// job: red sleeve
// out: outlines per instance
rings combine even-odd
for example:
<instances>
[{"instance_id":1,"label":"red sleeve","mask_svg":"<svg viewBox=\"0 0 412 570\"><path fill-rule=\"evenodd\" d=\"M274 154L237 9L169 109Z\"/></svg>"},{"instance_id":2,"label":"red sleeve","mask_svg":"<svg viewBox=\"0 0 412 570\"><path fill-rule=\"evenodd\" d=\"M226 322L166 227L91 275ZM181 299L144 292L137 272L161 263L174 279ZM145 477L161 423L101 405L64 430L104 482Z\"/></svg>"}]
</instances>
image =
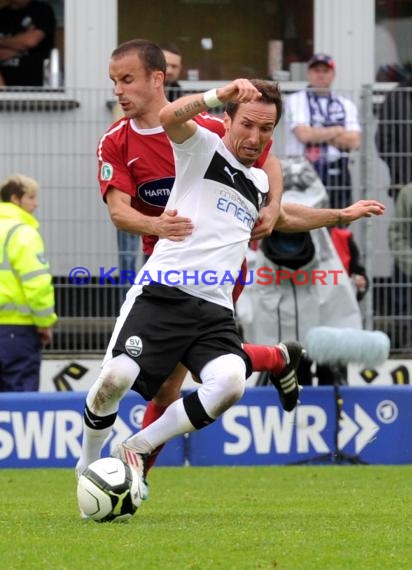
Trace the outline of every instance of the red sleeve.
<instances>
[{"instance_id":1,"label":"red sleeve","mask_svg":"<svg viewBox=\"0 0 412 570\"><path fill-rule=\"evenodd\" d=\"M206 112L202 112L194 117L194 121L201 126L206 128L211 131L217 133L222 139L225 133L223 120L221 117L210 115Z\"/></svg>"},{"instance_id":2,"label":"red sleeve","mask_svg":"<svg viewBox=\"0 0 412 570\"><path fill-rule=\"evenodd\" d=\"M135 194L135 185L130 175L127 165L127 160L124 151L124 146L122 143L122 136L127 126L123 125L123 129L119 122L114 124L109 131L105 133L101 139L97 148L98 168L98 180L104 201L109 188L113 187L133 197Z\"/></svg>"},{"instance_id":3,"label":"red sleeve","mask_svg":"<svg viewBox=\"0 0 412 570\"><path fill-rule=\"evenodd\" d=\"M239 280L239 276L237 280L234 287L232 293L232 300L235 305L242 292L244 288L246 282L247 274L247 260L248 259L244 258L240 271L241 275Z\"/></svg>"},{"instance_id":4,"label":"red sleeve","mask_svg":"<svg viewBox=\"0 0 412 570\"><path fill-rule=\"evenodd\" d=\"M267 144L262 154L256 161L254 164L254 166L261 169L266 160L272 145L272 140L270 140Z\"/></svg>"}]
</instances>

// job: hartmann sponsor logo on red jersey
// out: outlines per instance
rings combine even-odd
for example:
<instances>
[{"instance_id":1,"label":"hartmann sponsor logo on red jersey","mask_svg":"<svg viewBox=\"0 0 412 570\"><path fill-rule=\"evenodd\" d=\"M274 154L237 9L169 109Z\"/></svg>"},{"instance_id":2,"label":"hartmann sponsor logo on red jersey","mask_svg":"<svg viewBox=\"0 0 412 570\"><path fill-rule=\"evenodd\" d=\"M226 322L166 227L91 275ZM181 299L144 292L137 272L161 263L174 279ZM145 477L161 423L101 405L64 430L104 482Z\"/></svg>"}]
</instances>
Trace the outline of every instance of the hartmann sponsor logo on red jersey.
<instances>
[{"instance_id":1,"label":"hartmann sponsor logo on red jersey","mask_svg":"<svg viewBox=\"0 0 412 570\"><path fill-rule=\"evenodd\" d=\"M174 183L174 177L167 177L147 182L138 187L137 191L138 195L142 201L149 205L164 208L170 195L170 192Z\"/></svg>"}]
</instances>

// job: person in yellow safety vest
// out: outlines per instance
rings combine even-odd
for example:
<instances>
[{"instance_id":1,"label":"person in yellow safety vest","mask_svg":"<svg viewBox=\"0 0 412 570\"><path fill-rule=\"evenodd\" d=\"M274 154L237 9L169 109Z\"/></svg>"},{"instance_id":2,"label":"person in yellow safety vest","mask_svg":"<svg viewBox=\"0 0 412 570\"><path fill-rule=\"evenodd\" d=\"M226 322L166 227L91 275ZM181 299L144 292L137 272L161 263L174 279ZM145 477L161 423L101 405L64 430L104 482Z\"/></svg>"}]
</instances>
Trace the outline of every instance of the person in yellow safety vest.
<instances>
[{"instance_id":1,"label":"person in yellow safety vest","mask_svg":"<svg viewBox=\"0 0 412 570\"><path fill-rule=\"evenodd\" d=\"M17 173L0 183L0 392L17 391L35 391L39 390L41 354L42 346L48 345L52 339L52 327L57 321L54 305L54 290L49 265L45 257L43 240L38 230L39 223L32 214L37 206L38 183L33 179Z\"/></svg>"}]
</instances>

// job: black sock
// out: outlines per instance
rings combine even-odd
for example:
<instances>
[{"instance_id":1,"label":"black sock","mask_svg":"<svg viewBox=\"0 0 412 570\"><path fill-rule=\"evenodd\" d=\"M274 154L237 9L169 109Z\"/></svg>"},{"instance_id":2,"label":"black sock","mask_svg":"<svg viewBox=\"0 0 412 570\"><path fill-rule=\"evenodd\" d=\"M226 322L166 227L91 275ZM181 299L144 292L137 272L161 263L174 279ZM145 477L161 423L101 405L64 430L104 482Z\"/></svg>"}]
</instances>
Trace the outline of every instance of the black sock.
<instances>
[{"instance_id":1,"label":"black sock","mask_svg":"<svg viewBox=\"0 0 412 570\"><path fill-rule=\"evenodd\" d=\"M105 429L112 426L115 422L118 413L111 414L107 416L97 416L90 410L86 404L84 411L84 420L86 426L92 429L98 430Z\"/></svg>"},{"instance_id":2,"label":"black sock","mask_svg":"<svg viewBox=\"0 0 412 570\"><path fill-rule=\"evenodd\" d=\"M208 415L205 410L199 399L197 392L193 392L193 393L183 398L183 404L187 415L190 421L195 428L199 430L215 421L215 420Z\"/></svg>"}]
</instances>

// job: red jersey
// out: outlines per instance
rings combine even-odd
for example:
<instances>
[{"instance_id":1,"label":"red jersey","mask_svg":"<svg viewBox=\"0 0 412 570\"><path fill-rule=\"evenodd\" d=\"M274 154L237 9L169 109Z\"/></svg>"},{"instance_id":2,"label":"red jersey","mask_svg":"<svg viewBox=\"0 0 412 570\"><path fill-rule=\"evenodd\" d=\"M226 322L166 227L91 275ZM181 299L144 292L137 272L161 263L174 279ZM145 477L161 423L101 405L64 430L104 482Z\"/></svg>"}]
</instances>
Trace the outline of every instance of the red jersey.
<instances>
[{"instance_id":1,"label":"red jersey","mask_svg":"<svg viewBox=\"0 0 412 570\"><path fill-rule=\"evenodd\" d=\"M97 154L99 166L98 179L104 200L108 190L113 187L131 196L131 206L143 214L151 216L159 216L164 210L175 179L175 169L173 152L169 139L161 126L151 129L139 129L132 119L122 118L111 126L107 132L101 137L97 150ZM203 113L196 116L194 120L200 125L205 127L223 137L224 131L223 119ZM150 255L158 238L157 236L142 236L144 254ZM271 141L255 165L260 166L264 163L271 146Z\"/></svg>"},{"instance_id":2,"label":"red jersey","mask_svg":"<svg viewBox=\"0 0 412 570\"><path fill-rule=\"evenodd\" d=\"M333 227L330 230L330 235L339 256L342 262L344 267L349 275L351 275L350 269L351 255L350 247L349 242L353 239L353 235L351 231L345 228Z\"/></svg>"}]
</instances>

